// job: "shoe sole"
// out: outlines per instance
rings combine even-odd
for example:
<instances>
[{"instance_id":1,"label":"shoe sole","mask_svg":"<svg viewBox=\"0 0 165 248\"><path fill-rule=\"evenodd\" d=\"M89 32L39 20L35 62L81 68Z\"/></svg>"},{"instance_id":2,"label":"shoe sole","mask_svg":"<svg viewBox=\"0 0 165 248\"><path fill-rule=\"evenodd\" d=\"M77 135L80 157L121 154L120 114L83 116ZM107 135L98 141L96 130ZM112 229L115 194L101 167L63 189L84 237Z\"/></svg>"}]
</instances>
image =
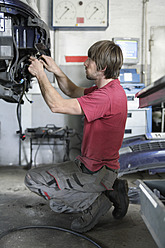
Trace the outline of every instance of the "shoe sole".
<instances>
[{"instance_id":1,"label":"shoe sole","mask_svg":"<svg viewBox=\"0 0 165 248\"><path fill-rule=\"evenodd\" d=\"M102 211L98 211L98 212L92 222L93 223L91 223L87 226L81 229L82 228L78 229L74 228L71 227L72 230L77 232L82 233L86 232L90 230L98 223L100 218L106 214L111 207L112 206L108 198L107 199L107 203L106 205L104 200L101 206L100 204L100 206L99 210L101 207Z\"/></svg>"},{"instance_id":2,"label":"shoe sole","mask_svg":"<svg viewBox=\"0 0 165 248\"><path fill-rule=\"evenodd\" d=\"M121 197L120 198L121 202L124 202L123 206L124 204L126 207L125 212L124 210L123 214L118 217L119 216L115 216L114 211L114 209L112 213L114 218L117 219L122 219L126 214L128 209L129 203L128 193L127 195L128 191L128 184L126 180L122 180L122 182L121 180L118 186L118 191L122 192L121 193Z\"/></svg>"}]
</instances>

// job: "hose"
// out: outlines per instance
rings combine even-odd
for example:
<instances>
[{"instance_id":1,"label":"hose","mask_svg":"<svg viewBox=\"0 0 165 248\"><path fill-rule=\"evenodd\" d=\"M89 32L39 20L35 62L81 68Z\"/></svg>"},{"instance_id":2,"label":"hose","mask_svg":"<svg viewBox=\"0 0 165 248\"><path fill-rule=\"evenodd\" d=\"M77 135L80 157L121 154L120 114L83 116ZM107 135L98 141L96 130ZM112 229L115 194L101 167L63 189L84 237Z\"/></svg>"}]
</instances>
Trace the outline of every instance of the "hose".
<instances>
[{"instance_id":1,"label":"hose","mask_svg":"<svg viewBox=\"0 0 165 248\"><path fill-rule=\"evenodd\" d=\"M62 231L75 235L88 241L94 245L99 248L103 248L101 246L91 239L87 237L86 236L81 234L68 229L63 228L54 226L24 226L22 227L14 228L6 231L1 234L0 235L0 239L1 239L11 233L23 230L30 229L50 229Z\"/></svg>"},{"instance_id":2,"label":"hose","mask_svg":"<svg viewBox=\"0 0 165 248\"><path fill-rule=\"evenodd\" d=\"M16 84L20 84L14 79L14 75L16 71L16 66L18 62L19 57L19 53L16 43L14 36L14 33L13 35L13 43L15 48L16 54L16 56L15 61L11 67L9 72L10 74L11 80Z\"/></svg>"},{"instance_id":3,"label":"hose","mask_svg":"<svg viewBox=\"0 0 165 248\"><path fill-rule=\"evenodd\" d=\"M19 134L21 139L23 140L24 139L23 136L24 136L22 132L21 118L20 113L21 104L26 88L26 80L24 80L23 90L18 103L17 106L17 111L16 109L18 123L19 127Z\"/></svg>"}]
</instances>

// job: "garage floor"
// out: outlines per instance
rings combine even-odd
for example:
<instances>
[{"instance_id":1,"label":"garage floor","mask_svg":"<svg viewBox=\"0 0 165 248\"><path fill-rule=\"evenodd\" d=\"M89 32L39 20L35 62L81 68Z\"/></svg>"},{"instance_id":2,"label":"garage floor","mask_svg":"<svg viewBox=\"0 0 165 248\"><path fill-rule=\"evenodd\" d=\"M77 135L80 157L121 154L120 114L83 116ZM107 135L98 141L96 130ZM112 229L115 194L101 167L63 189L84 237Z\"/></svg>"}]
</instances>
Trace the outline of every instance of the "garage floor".
<instances>
[{"instance_id":1,"label":"garage floor","mask_svg":"<svg viewBox=\"0 0 165 248\"><path fill-rule=\"evenodd\" d=\"M0 233L1 233L14 228L26 227L26 229L13 232L8 234L0 239L0 247L3 248L61 248L65 248L69 247L74 248L91 248L95 247L108 248L142 248L156 248L157 246L142 219L140 213L140 205L131 203L129 207L128 213L123 220L116 221L111 215L112 209L105 215L95 227L94 229L82 235L77 236L77 233L70 233L69 231L71 223L76 214L58 214L49 209L48 202L28 190L24 184L24 178L26 171L22 167L16 166L0 166ZM147 172L143 172L125 176L128 180L130 187L136 187L135 183L136 179L146 179L165 178L164 174L149 176ZM40 226L49 226L54 227L54 229L42 228ZM39 228L35 228L36 225Z\"/></svg>"}]
</instances>

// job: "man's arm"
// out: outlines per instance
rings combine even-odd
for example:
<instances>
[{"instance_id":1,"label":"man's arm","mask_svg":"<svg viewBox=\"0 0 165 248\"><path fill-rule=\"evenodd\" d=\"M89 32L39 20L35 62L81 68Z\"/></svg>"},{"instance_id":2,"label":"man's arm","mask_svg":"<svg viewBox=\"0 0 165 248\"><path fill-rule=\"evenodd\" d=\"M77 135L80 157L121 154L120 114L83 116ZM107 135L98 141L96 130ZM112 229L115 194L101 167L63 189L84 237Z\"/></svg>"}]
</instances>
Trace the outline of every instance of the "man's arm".
<instances>
[{"instance_id":1,"label":"man's arm","mask_svg":"<svg viewBox=\"0 0 165 248\"><path fill-rule=\"evenodd\" d=\"M41 91L42 94L45 101L53 113L60 113L76 115L83 115L83 111L77 99L65 99L62 97L61 96L51 84L48 79L44 70L43 63L44 65L43 61L42 64L39 60L32 57L30 59L31 63L29 67L29 71L32 75L36 77L39 83L39 84Z\"/></svg>"},{"instance_id":2,"label":"man's arm","mask_svg":"<svg viewBox=\"0 0 165 248\"><path fill-rule=\"evenodd\" d=\"M45 55L42 55L40 58L44 66L49 72L53 72L57 80L59 87L62 91L63 93L72 98L75 98L80 97L84 95L84 89L83 87L79 87L74 84L65 74L57 65L54 60L50 57Z\"/></svg>"}]
</instances>

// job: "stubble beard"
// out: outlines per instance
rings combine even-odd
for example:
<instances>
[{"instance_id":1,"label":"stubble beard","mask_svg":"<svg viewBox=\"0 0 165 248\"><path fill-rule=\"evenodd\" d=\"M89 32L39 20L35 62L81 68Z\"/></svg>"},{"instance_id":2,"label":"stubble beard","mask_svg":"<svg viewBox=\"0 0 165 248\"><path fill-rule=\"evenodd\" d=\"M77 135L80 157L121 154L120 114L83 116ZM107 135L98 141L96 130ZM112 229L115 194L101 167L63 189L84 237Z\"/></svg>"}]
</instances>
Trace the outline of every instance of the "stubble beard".
<instances>
[{"instance_id":1,"label":"stubble beard","mask_svg":"<svg viewBox=\"0 0 165 248\"><path fill-rule=\"evenodd\" d=\"M89 80L95 80L94 76L88 74L86 70L86 78Z\"/></svg>"},{"instance_id":2,"label":"stubble beard","mask_svg":"<svg viewBox=\"0 0 165 248\"><path fill-rule=\"evenodd\" d=\"M93 78L87 75L86 74L86 78L89 80L95 80Z\"/></svg>"}]
</instances>

